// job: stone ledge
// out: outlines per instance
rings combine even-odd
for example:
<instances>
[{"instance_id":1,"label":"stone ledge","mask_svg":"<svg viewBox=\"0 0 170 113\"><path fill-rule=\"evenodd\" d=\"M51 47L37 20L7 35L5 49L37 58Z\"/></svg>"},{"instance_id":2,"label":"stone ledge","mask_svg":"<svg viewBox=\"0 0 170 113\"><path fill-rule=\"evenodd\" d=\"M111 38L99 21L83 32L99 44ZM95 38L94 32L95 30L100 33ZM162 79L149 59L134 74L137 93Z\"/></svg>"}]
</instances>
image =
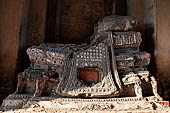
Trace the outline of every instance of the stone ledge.
<instances>
[{"instance_id":1,"label":"stone ledge","mask_svg":"<svg viewBox=\"0 0 170 113\"><path fill-rule=\"evenodd\" d=\"M44 97L38 97L34 98L30 95L18 95L12 94L7 97L4 101L2 105L6 111L8 110L15 109L12 111L8 111L7 113L13 112L17 113L21 112L28 113L40 112L57 113L62 111L64 113L89 113L93 112L94 113L98 113L103 112L108 113L112 112L113 113L168 113L170 112L169 103L168 101L158 101L153 97L138 98L136 97L116 98L98 99L86 99L64 98Z\"/></svg>"},{"instance_id":2,"label":"stone ledge","mask_svg":"<svg viewBox=\"0 0 170 113\"><path fill-rule=\"evenodd\" d=\"M74 111L64 110L66 111L62 110L45 110L42 108L37 109L33 108L30 108L26 109L21 109L10 111L6 111L1 113L104 113L102 112L104 111ZM160 109L156 110L135 110L121 111L105 111L103 112L106 113L170 113L170 109ZM0 113L2 112L0 110Z\"/></svg>"}]
</instances>

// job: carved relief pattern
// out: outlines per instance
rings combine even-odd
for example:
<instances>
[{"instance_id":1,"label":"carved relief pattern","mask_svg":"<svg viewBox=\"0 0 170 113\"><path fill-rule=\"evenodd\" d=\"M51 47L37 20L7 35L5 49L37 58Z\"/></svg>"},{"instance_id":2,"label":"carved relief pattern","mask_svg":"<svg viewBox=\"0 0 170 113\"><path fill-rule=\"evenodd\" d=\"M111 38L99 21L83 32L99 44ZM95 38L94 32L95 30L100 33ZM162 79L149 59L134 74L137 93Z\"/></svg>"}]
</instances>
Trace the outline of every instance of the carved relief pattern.
<instances>
[{"instance_id":1,"label":"carved relief pattern","mask_svg":"<svg viewBox=\"0 0 170 113\"><path fill-rule=\"evenodd\" d=\"M22 93L23 87L27 87L27 85L30 81L34 81L32 86L36 90L32 93L34 97L42 95L42 92L47 92L51 90L49 95L57 95L71 97L112 97L121 95L122 91L125 86L132 85L136 97L143 98L142 89L142 84L150 82L153 87L153 92L156 98L160 99L160 98L157 92L157 86L156 81L152 76L150 81L150 76L147 67L150 62L150 54L146 52L140 52L139 49L142 40L140 32L130 31L136 26L136 21L133 17L117 16L109 16L100 20L96 26L94 34L90 37L91 41L87 43L79 45L77 44L42 44L39 46L35 46L28 48L27 52L29 56L31 63L30 67L20 74L18 78L18 84L16 93ZM81 78L79 70L89 68L92 72L99 71L95 81L88 81ZM95 75L89 75L86 73L87 78ZM51 87L47 89L47 84ZM49 85L50 82L53 85ZM90 70L86 70L87 72Z\"/></svg>"}]
</instances>

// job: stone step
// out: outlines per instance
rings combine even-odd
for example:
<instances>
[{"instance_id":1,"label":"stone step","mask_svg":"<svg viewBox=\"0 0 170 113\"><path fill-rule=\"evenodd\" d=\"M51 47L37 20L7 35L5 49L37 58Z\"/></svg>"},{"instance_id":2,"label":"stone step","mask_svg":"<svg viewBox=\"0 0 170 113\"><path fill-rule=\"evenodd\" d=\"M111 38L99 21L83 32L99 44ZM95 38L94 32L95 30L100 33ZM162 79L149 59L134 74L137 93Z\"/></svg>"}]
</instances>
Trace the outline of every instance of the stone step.
<instances>
[{"instance_id":1,"label":"stone step","mask_svg":"<svg viewBox=\"0 0 170 113\"><path fill-rule=\"evenodd\" d=\"M169 108L169 104L168 101L157 101L157 100L154 96L142 98L134 97L114 98L98 99L93 98L95 99L73 98L66 98L46 97L34 97L34 99L32 95L16 94L18 95L12 94L5 99L2 105L5 110L17 109L21 109L29 110L26 108L38 109L36 110L44 108L44 111L48 110L65 111L75 112L78 111L102 111L106 112L109 111L129 111L129 110L133 111L138 110L140 111L148 109L149 110L154 110L161 109L159 110L167 109Z\"/></svg>"}]
</instances>

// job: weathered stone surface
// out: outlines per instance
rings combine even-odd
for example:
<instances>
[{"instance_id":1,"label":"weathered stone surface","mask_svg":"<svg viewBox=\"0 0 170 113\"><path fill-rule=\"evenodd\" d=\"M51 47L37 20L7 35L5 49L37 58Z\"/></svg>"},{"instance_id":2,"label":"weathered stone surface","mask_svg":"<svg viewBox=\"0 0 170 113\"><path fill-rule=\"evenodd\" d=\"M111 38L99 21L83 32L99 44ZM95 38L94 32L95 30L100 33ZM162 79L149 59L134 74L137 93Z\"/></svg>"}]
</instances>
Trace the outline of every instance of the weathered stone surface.
<instances>
[{"instance_id":1,"label":"weathered stone surface","mask_svg":"<svg viewBox=\"0 0 170 113\"><path fill-rule=\"evenodd\" d=\"M59 36L64 37L60 40L71 42L79 42L83 40L86 40L93 32L93 26L98 20L99 19L107 15L106 14L104 7L105 0L88 0L84 1L80 0L64 0L63 3L62 9L63 9L62 17L61 30L61 35ZM66 39L64 40L62 39Z\"/></svg>"},{"instance_id":2,"label":"weathered stone surface","mask_svg":"<svg viewBox=\"0 0 170 113\"><path fill-rule=\"evenodd\" d=\"M19 36L20 29L21 23L20 25L21 19L22 9L23 3L22 5L23 0L18 0L14 1L8 0L1 0L0 3L0 15L1 13L0 22L0 46L1 44L0 51L0 73L0 96L3 96L1 97L0 98L0 102L2 101L1 99L5 97L14 90L14 82L15 76L14 74L16 70L17 58L18 54Z\"/></svg>"},{"instance_id":3,"label":"weathered stone surface","mask_svg":"<svg viewBox=\"0 0 170 113\"><path fill-rule=\"evenodd\" d=\"M157 30L157 37L156 41L157 47L155 51L157 53L156 56L157 67L158 77L161 81L162 84L165 91L164 94L165 98L170 99L170 66L170 45L169 41L170 31L169 33L170 26L170 22L166 19L170 18L170 8L169 10L170 1L168 0L163 1L165 2L161 2L161 0L157 0L156 3L156 12Z\"/></svg>"},{"instance_id":4,"label":"weathered stone surface","mask_svg":"<svg viewBox=\"0 0 170 113\"><path fill-rule=\"evenodd\" d=\"M53 48L52 46L46 47L41 46L37 47L33 47L28 49L28 53L33 67L32 66L33 73L32 73L25 71L23 75L23 78L31 78L37 81L41 78L43 79L46 75L45 75L45 70L49 71L49 74L50 74L50 70L59 73L59 86L55 86L57 87L56 92L57 93L63 96L77 96L85 94L89 94L87 95L84 96L88 97L95 96L110 95L117 94L116 89L117 91L115 84L112 79L111 74L108 70L110 64L106 42L107 44L108 40L109 39L113 39L108 37L108 38L96 45L91 46L85 45L84 46L76 45L58 45L56 44ZM85 84L85 82L79 79L78 70L78 69L82 68L86 68L84 67L96 67L99 71L99 78L98 83L94 84L90 88L89 86ZM80 46L82 49L85 48L83 51L74 52L74 50L72 50L72 46L74 47L74 49L79 47ZM34 73L37 71L33 68L41 68L42 72L44 72L44 73ZM61 63L58 58L63 59L63 61L62 65L60 65ZM70 54L73 52L73 58L70 57ZM113 86L112 87L108 89L107 85ZM49 75L47 73L47 77L51 78L51 76ZM57 48L60 46L62 48ZM90 93L91 93L93 94L91 96ZM106 53L104 54L101 53ZM108 84L106 85L103 84Z\"/></svg>"},{"instance_id":5,"label":"weathered stone surface","mask_svg":"<svg viewBox=\"0 0 170 113\"><path fill-rule=\"evenodd\" d=\"M145 16L145 11L147 11L145 8L145 4L148 5L144 2L149 0L143 0L139 1L133 0L128 0L127 3L127 14L128 16L132 16L135 17L138 22L137 21L137 25L135 29L136 31L140 31L142 36L142 40L143 40L140 47L142 50L146 50L147 49L146 46L146 38L150 38L151 37L146 37L145 34L145 29L146 25L145 21L144 23L145 19L152 17L150 16Z\"/></svg>"},{"instance_id":6,"label":"weathered stone surface","mask_svg":"<svg viewBox=\"0 0 170 113\"><path fill-rule=\"evenodd\" d=\"M169 98L170 91L169 90L169 80L170 76L169 71L170 66L169 62L169 47L169 37L170 33L169 32L169 22L167 18L169 18L170 13L169 8L169 0L165 0L163 3L161 0L144 0L140 1L134 0L128 0L128 15L136 17L139 22L138 29L141 31L143 31L143 44L142 42L143 49L147 50L151 55L152 59L151 58L151 63L149 67L149 68L152 74L153 73L157 72L157 77L160 81L160 92L162 92L162 95L166 94L165 98Z\"/></svg>"},{"instance_id":7,"label":"weathered stone surface","mask_svg":"<svg viewBox=\"0 0 170 113\"><path fill-rule=\"evenodd\" d=\"M88 39L87 37L91 36L93 33L93 27L99 19L109 14L115 14L115 4L116 0L88 0L84 1L80 0L59 0L55 1L49 0L51 1L48 1L48 9L47 27L47 33L46 42L55 43L80 43L85 40L89 40Z\"/></svg>"},{"instance_id":8,"label":"weathered stone surface","mask_svg":"<svg viewBox=\"0 0 170 113\"><path fill-rule=\"evenodd\" d=\"M104 17L103 19L99 20L99 21L95 29L97 33L98 32L113 31L127 31L135 27L136 23L137 25L135 18L131 17L125 16L112 15L110 16Z\"/></svg>"},{"instance_id":9,"label":"weathered stone surface","mask_svg":"<svg viewBox=\"0 0 170 113\"><path fill-rule=\"evenodd\" d=\"M28 47L29 46L38 45L42 43L43 43L45 35L46 18L47 2L46 0L30 0L29 3L28 21L28 29L27 27L28 33L28 38L26 39Z\"/></svg>"},{"instance_id":10,"label":"weathered stone surface","mask_svg":"<svg viewBox=\"0 0 170 113\"><path fill-rule=\"evenodd\" d=\"M18 76L18 84L17 88L16 93L20 93L23 92L24 87L28 86L26 89L32 89L28 87L35 89L34 93L32 90L27 90L26 93L32 94L35 96L41 96L43 91L45 91L45 85L50 81L56 81L55 85L49 86L50 92L54 94L58 94L63 96L80 97L98 97L119 96L122 85L120 81L120 77L117 72L117 68L120 69L139 67L145 67L149 64L150 60L150 54L145 52L129 53L122 53L115 56L114 50L114 46L122 45L124 48L128 48L127 44L132 45L136 43L136 47L139 47L141 40L140 33L132 32L119 32L111 33L115 30L111 29L110 32L105 32L101 31L95 32L91 39L92 39L90 44L84 44L80 45L72 44L44 44L37 46L30 47L27 51L31 62L31 66L26 70ZM139 74L129 74L130 75L126 75L122 80L124 85L128 85L133 84L135 93L137 97L143 97L142 92L141 81L144 77L148 83L149 76L145 76L145 73ZM85 75L85 72L82 73L80 70L87 68L92 69L96 68L98 71L98 75L94 76ZM134 21L129 17L119 17L120 21L127 20L125 24L130 21ZM109 19L113 20L119 18L116 16L110 16ZM33 81L34 85L30 85L29 81ZM102 21L106 24L108 22ZM113 68L111 70L110 66ZM121 41L121 44L118 42ZM119 38L115 40L115 38ZM157 91L155 94L157 95ZM114 78L116 81L115 83Z\"/></svg>"},{"instance_id":11,"label":"weathered stone surface","mask_svg":"<svg viewBox=\"0 0 170 113\"><path fill-rule=\"evenodd\" d=\"M135 47L139 47L142 41L142 40L140 32L134 32L130 31L132 32L114 32L113 36L114 46L116 48L126 48Z\"/></svg>"},{"instance_id":12,"label":"weathered stone surface","mask_svg":"<svg viewBox=\"0 0 170 113\"><path fill-rule=\"evenodd\" d=\"M130 68L139 67L145 67L149 65L150 61L150 54L146 52L140 52L136 53L123 53L116 56L117 68L120 69Z\"/></svg>"},{"instance_id":13,"label":"weathered stone surface","mask_svg":"<svg viewBox=\"0 0 170 113\"><path fill-rule=\"evenodd\" d=\"M31 98L31 96L15 95L16 96L11 95L4 101L3 105L6 110L15 109L16 107L20 108L19 110L15 110L15 112L22 112L22 111L26 112L28 111L29 112L30 110L39 112L43 111L54 112L64 111L75 112L77 111L82 112L86 112L91 111L96 112L101 111L105 112L110 111L108 112L122 111L120 112L126 111L125 113L129 113L127 111L139 111L139 113L146 110L151 111L159 111L163 111L163 110L167 111L169 110L168 105L162 104L159 103L164 103L167 101L161 101L159 102L154 99L154 97L140 98L135 97L123 98L118 98L98 99L83 99L65 98L61 98L57 99L53 97L45 97ZM11 100L15 100L11 103L16 103L11 106L6 106L8 102L11 102ZM16 105L21 105L20 107ZM6 105L5 103L6 101Z\"/></svg>"},{"instance_id":14,"label":"weathered stone surface","mask_svg":"<svg viewBox=\"0 0 170 113\"><path fill-rule=\"evenodd\" d=\"M25 92L26 94L30 94L33 96L27 96L33 98L42 96L45 91L48 96L54 96L81 97L107 97L124 96L126 97L126 95L123 88L128 88L129 90L134 92L133 98L128 97L127 98L120 98L114 99L117 100L125 101L130 99L129 105L131 105L126 109L131 109L131 106L138 105L142 104L141 108L145 108L145 101L136 101L140 103L133 103L134 100L142 100L144 96L143 93L143 84L147 83L151 83L152 91L154 95L155 102L162 99L159 95L157 91L157 83L154 77L150 77L146 67L150 61L150 54L146 52L132 52L116 53L115 57L114 46L114 38L113 36L114 32L115 31L111 30L106 32L95 32L91 38L91 42L88 44L83 44L79 45L75 44L43 44L39 46L35 46L31 47L27 50L31 63L30 67L23 72L19 74L18 78L18 82L17 89L15 94L9 96L4 102L4 106L8 106L8 103L11 98L20 98L26 95L17 95ZM83 102L81 106L80 102L79 104L71 103L75 105L67 110L94 110L98 109L103 110L118 110L126 105L122 104L124 103L118 104L118 107L111 104L101 104L97 103L91 104L87 104ZM122 47L128 43L135 42L135 37L141 38L139 34L135 32L121 32L126 37L120 37L117 41L123 41ZM125 72L126 68L130 69L131 67L132 71L127 71L125 75L119 73L119 69L123 69L125 70L120 70ZM17 106L21 105L23 101L17 100L18 102ZM114 101L112 97L111 99L105 100L104 101ZM95 99L89 99L86 101L96 101ZM160 107L160 105L156 103L153 105ZM148 104L149 108L151 108L153 104ZM137 45L136 47L139 47L141 39ZM103 99L97 99L97 101L103 101ZM122 34L117 32L118 37ZM124 39L130 37L129 41ZM125 86L132 86L131 89ZM118 17L113 16L113 20ZM80 99L81 102L86 100ZM76 98L71 100L76 101ZM127 19L127 17L121 17L123 18ZM132 34L128 37L129 33ZM59 109L62 106L58 106ZM136 33L138 35L133 35Z\"/></svg>"}]
</instances>

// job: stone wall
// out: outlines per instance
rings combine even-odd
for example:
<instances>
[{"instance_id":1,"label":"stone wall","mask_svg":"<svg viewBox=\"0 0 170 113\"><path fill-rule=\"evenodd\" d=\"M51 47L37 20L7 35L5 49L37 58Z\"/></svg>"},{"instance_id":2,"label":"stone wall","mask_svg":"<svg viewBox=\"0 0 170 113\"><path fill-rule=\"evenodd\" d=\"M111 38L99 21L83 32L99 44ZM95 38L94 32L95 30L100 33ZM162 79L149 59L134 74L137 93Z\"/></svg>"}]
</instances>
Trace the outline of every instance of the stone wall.
<instances>
[{"instance_id":1,"label":"stone wall","mask_svg":"<svg viewBox=\"0 0 170 113\"><path fill-rule=\"evenodd\" d=\"M170 100L170 40L170 7L170 0L157 0L156 4L157 6L157 13L156 11L157 19L156 17L157 23L157 53L156 57L158 73L159 78L161 81L165 90L164 92L165 98L169 98Z\"/></svg>"},{"instance_id":2,"label":"stone wall","mask_svg":"<svg viewBox=\"0 0 170 113\"><path fill-rule=\"evenodd\" d=\"M45 33L46 19L46 12L47 4L47 0L29 0L30 2L29 6L28 21L28 37L27 42L28 46L37 45L41 44L42 43L43 43L45 37Z\"/></svg>"},{"instance_id":3,"label":"stone wall","mask_svg":"<svg viewBox=\"0 0 170 113\"><path fill-rule=\"evenodd\" d=\"M43 42L45 32L46 14L46 0L1 0L0 3L0 15L1 13L0 20L0 51L1 49L0 56L0 87L0 101L6 96L14 91L15 91L16 81L17 83L17 77L16 77L19 72L21 72L28 66L29 62L26 52L27 47L34 45L38 45Z\"/></svg>"},{"instance_id":4,"label":"stone wall","mask_svg":"<svg viewBox=\"0 0 170 113\"><path fill-rule=\"evenodd\" d=\"M29 61L28 56L26 52L27 48L34 45L38 45L42 43L43 43L45 35L46 19L46 14L47 0L23 0L22 18L20 22L21 22L21 27L19 45L19 50L18 54L19 54L18 58L19 58L17 62L17 72L16 74L23 71L24 69L28 67L29 63Z\"/></svg>"},{"instance_id":5,"label":"stone wall","mask_svg":"<svg viewBox=\"0 0 170 113\"><path fill-rule=\"evenodd\" d=\"M1 13L0 20L0 60L0 99L1 101L2 97L7 96L13 89L13 83L15 80L14 75L16 68L16 64L18 53L19 38L20 26L21 18L22 6L23 0L1 0L0 3L0 15Z\"/></svg>"},{"instance_id":6,"label":"stone wall","mask_svg":"<svg viewBox=\"0 0 170 113\"><path fill-rule=\"evenodd\" d=\"M159 83L159 91L164 98L168 100L170 93L169 86L170 88L170 58L169 60L170 54L170 43L168 40L170 36L170 31L169 33L170 25L169 19L170 11L170 7L169 9L170 1L168 0L163 0L165 1L157 0L143 0L139 1L135 0L128 0L128 15L136 17L139 22L138 29L142 31L143 33L143 44L142 49L147 51L152 54L151 60L151 64L149 67L151 74L158 78L157 79Z\"/></svg>"},{"instance_id":7,"label":"stone wall","mask_svg":"<svg viewBox=\"0 0 170 113\"><path fill-rule=\"evenodd\" d=\"M62 10L63 10L62 14L61 33L62 41L67 42L65 43L72 42L81 42L93 34L93 27L99 19L107 15L106 14L104 7L104 0L83 0L85 1L79 0L63 0L63 5Z\"/></svg>"},{"instance_id":8,"label":"stone wall","mask_svg":"<svg viewBox=\"0 0 170 113\"><path fill-rule=\"evenodd\" d=\"M49 5L47 13L48 13L47 22L46 42L50 42L69 43L80 43L85 40L87 40L87 38L93 34L93 28L97 21L107 15L114 14L115 14L115 2L116 0L71 0L58 0L57 2L53 0L47 2L49 2Z\"/></svg>"},{"instance_id":9,"label":"stone wall","mask_svg":"<svg viewBox=\"0 0 170 113\"><path fill-rule=\"evenodd\" d=\"M128 0L127 5L127 15L132 16L134 16L137 20L138 24L136 30L141 32L142 36L142 40L143 40L141 45L141 49L143 49L144 51L145 47L145 38L144 34L145 36L144 31L145 26L144 23L144 12L145 14L144 9L145 5L144 0Z\"/></svg>"}]
</instances>

